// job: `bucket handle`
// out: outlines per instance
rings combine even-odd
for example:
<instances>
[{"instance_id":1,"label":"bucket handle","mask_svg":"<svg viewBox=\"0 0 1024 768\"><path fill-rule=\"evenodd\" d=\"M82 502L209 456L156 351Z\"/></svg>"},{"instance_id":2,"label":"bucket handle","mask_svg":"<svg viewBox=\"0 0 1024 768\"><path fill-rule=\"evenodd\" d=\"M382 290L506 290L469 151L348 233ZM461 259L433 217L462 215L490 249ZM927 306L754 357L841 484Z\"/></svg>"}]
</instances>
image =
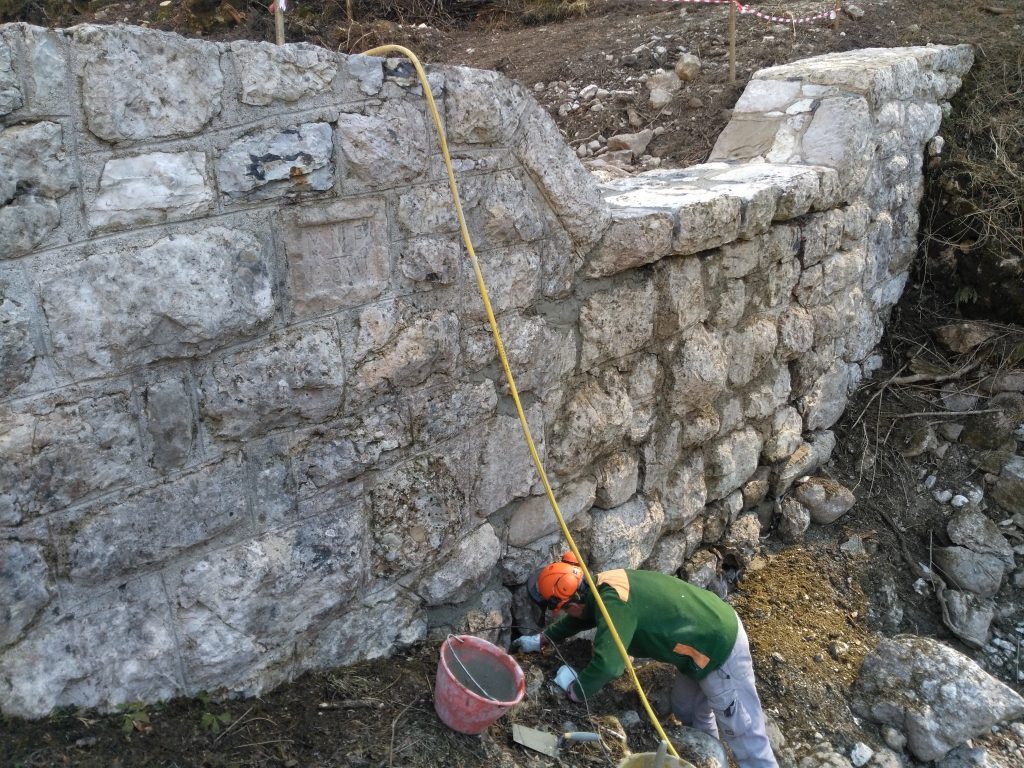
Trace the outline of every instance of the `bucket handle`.
<instances>
[{"instance_id":1,"label":"bucket handle","mask_svg":"<svg viewBox=\"0 0 1024 768\"><path fill-rule=\"evenodd\" d=\"M460 642L465 642L462 637L450 633L447 637L447 645L450 651L451 655L456 661L469 679L476 687L485 698L497 703L501 703L500 700L488 693L484 687L476 680L461 660L456 653L451 641L456 640Z\"/></svg>"}]
</instances>

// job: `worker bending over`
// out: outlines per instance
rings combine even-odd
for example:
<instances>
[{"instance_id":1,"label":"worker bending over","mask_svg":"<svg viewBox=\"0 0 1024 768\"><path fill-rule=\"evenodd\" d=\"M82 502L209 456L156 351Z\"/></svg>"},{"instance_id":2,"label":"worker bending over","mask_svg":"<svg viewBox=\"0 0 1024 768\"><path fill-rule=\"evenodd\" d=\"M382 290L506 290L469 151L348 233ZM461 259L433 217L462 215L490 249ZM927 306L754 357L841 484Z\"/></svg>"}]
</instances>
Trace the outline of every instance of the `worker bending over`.
<instances>
[{"instance_id":1,"label":"worker bending over","mask_svg":"<svg viewBox=\"0 0 1024 768\"><path fill-rule=\"evenodd\" d=\"M671 697L673 713L682 721L716 738L724 736L741 768L778 768L766 734L764 715L756 689L748 638L734 609L714 594L672 576L652 571L618 569L597 574L595 582L621 641L631 655L671 663L678 671ZM579 675L569 666L560 667L555 681L573 702L591 697L607 682L623 673L625 665L574 556L568 553L562 560L542 567L527 582L529 595L540 607L562 611L562 615L540 634L517 638L515 645L523 651L538 652L548 643L557 642L596 627L591 661Z\"/></svg>"}]
</instances>

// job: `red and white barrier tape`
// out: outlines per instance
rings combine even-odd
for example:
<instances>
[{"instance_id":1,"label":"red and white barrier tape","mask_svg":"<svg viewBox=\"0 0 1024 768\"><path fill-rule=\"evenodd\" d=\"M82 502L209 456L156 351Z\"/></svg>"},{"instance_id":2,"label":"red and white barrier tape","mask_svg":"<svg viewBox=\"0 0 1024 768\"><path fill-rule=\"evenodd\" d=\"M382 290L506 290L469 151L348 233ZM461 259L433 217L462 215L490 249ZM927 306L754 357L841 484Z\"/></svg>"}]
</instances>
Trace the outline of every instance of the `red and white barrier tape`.
<instances>
[{"instance_id":1,"label":"red and white barrier tape","mask_svg":"<svg viewBox=\"0 0 1024 768\"><path fill-rule=\"evenodd\" d=\"M699 4L734 4L740 14L751 15L764 20L779 23L801 24L824 19L834 20L836 16L836 9L832 9L801 18L776 16L748 6L734 0L660 0L664 2Z\"/></svg>"}]
</instances>

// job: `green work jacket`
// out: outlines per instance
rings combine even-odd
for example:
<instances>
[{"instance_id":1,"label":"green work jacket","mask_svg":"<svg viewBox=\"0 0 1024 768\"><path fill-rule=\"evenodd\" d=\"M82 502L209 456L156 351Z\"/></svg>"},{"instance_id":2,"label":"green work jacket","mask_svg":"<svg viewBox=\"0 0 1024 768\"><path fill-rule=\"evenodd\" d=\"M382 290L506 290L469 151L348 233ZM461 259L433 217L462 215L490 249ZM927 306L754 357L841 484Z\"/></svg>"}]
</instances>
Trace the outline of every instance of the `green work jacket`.
<instances>
[{"instance_id":1,"label":"green work jacket","mask_svg":"<svg viewBox=\"0 0 1024 768\"><path fill-rule=\"evenodd\" d=\"M700 680L723 664L733 650L738 630L738 618L733 608L713 593L663 573L637 570L615 570L597 574L595 580L608 612L623 644L631 655L670 663L691 679ZM548 639L556 643L587 629L597 628L591 661L580 673L577 683L584 696L590 697L610 680L623 673L625 666L606 623L597 608L594 596L588 590L584 596L585 611L581 618L563 615L543 631Z\"/></svg>"}]
</instances>

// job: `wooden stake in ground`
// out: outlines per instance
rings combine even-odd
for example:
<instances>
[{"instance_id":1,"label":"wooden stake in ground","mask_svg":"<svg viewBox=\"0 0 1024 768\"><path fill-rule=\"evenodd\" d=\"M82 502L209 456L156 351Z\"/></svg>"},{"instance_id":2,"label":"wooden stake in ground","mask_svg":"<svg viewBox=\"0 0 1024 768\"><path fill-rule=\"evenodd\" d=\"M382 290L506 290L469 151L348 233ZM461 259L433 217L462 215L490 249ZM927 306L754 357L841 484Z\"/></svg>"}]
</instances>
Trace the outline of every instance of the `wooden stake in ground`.
<instances>
[{"instance_id":1,"label":"wooden stake in ground","mask_svg":"<svg viewBox=\"0 0 1024 768\"><path fill-rule=\"evenodd\" d=\"M279 45L283 45L285 40L284 31L284 10L283 8L284 0L277 0L274 5L276 42Z\"/></svg>"},{"instance_id":2,"label":"wooden stake in ground","mask_svg":"<svg viewBox=\"0 0 1024 768\"><path fill-rule=\"evenodd\" d=\"M729 8L729 83L735 83L736 79L736 2L731 2Z\"/></svg>"}]
</instances>

